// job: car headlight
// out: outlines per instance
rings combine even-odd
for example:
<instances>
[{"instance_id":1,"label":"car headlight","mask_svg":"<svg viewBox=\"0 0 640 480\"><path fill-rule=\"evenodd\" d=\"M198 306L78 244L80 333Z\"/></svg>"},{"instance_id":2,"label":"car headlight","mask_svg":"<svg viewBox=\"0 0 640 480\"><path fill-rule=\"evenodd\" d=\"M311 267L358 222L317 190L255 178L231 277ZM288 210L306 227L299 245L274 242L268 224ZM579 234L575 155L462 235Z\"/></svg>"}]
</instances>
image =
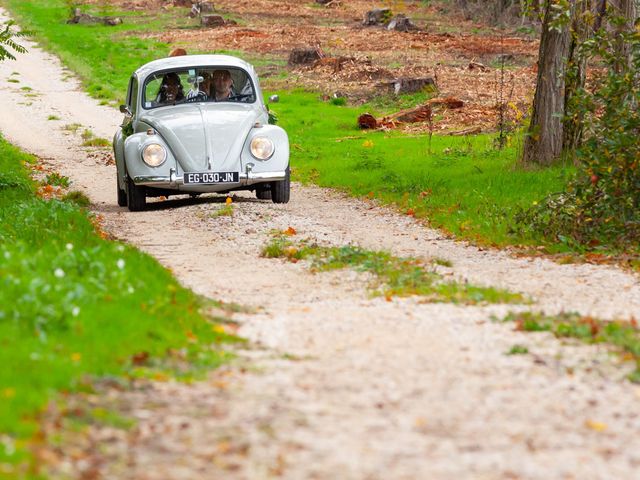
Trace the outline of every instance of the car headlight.
<instances>
[{"instance_id":1,"label":"car headlight","mask_svg":"<svg viewBox=\"0 0 640 480\"><path fill-rule=\"evenodd\" d=\"M260 160L266 160L270 158L273 154L275 149L273 142L268 137L257 136L252 139L250 147L251 153L254 157Z\"/></svg>"},{"instance_id":2,"label":"car headlight","mask_svg":"<svg viewBox=\"0 0 640 480\"><path fill-rule=\"evenodd\" d=\"M148 165L152 167L156 167L162 165L165 161L167 157L167 152L164 146L157 144L153 143L145 146L142 153L142 158L144 162Z\"/></svg>"}]
</instances>

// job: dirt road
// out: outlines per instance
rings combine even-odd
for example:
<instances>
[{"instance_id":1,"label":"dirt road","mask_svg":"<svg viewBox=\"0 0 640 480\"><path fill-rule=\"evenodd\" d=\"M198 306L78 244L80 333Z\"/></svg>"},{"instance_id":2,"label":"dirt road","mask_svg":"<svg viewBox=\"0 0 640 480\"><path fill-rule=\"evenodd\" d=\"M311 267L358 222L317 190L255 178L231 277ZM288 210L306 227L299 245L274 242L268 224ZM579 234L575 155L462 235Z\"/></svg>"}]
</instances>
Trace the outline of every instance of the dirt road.
<instances>
[{"instance_id":1,"label":"dirt road","mask_svg":"<svg viewBox=\"0 0 640 480\"><path fill-rule=\"evenodd\" d=\"M86 97L55 60L30 44L28 54L0 64L0 130L8 140L37 155L88 194L110 233L155 256L187 286L210 297L260 307L257 314L237 314L241 333L254 343L235 365L194 386L161 381L126 393L111 392L94 402L110 402L138 422L129 432L106 427L91 429L69 452L92 448L92 457L70 454L52 466L52 476L116 479L457 479L634 479L640 470L640 389L622 379L628 370L602 348L561 343L546 334L523 334L489 319L515 308L576 311L606 318L640 316L640 283L637 277L609 266L557 265L546 260L514 258L503 252L485 251L446 239L410 218L330 191L293 185L291 204L279 205L258 201L248 195L236 196L234 216L212 216L223 204L224 196L200 201L169 201L142 213L130 213L115 204L115 169L80 146L81 138L63 127L76 122L100 137L110 138L120 123L120 114ZM272 229L296 228L298 236L336 245L351 243L396 254L449 259L453 266L442 271L456 278L526 293L536 302L529 306L462 306L424 303L418 298L386 300L368 297L366 278L348 271L312 274L306 266L258 256ZM528 346L528 355L504 355L515 344Z\"/></svg>"}]
</instances>

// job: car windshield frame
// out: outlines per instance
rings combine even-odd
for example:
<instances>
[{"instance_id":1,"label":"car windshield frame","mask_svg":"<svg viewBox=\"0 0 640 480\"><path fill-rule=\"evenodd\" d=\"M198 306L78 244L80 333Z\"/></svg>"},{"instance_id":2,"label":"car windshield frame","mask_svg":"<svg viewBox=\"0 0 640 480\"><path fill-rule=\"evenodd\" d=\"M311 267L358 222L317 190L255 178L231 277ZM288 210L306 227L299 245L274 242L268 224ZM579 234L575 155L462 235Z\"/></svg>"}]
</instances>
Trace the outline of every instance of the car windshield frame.
<instances>
[{"instance_id":1,"label":"car windshield frame","mask_svg":"<svg viewBox=\"0 0 640 480\"><path fill-rule=\"evenodd\" d=\"M239 66L219 65L201 65L157 70L147 75L142 86L140 97L140 107L145 110L182 105L190 103L254 104L258 101L257 90L251 74L245 69ZM206 80L201 73L206 72L211 76L215 70L228 70L233 78L234 72L240 72L235 75L244 75L245 79L244 85L240 91L234 90L237 86L233 85L233 96L229 99L215 100L211 97L203 98L187 98L193 84L188 82L189 78L198 77L203 79L198 84L199 88ZM160 93L160 83L165 75L176 72L180 77L183 88L184 98L180 100L159 102L158 97ZM150 84L155 82L158 86L151 99L147 97ZM248 91L252 93L242 93Z\"/></svg>"}]
</instances>

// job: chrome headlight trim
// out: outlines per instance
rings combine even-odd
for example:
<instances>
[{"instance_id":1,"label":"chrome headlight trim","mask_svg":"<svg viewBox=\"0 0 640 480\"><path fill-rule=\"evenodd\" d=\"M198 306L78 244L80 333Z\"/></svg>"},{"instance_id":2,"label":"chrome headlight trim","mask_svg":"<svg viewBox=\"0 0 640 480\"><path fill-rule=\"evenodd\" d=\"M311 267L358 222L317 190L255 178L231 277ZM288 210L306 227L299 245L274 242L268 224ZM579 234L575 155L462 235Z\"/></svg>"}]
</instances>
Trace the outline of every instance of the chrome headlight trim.
<instances>
[{"instance_id":1,"label":"chrome headlight trim","mask_svg":"<svg viewBox=\"0 0 640 480\"><path fill-rule=\"evenodd\" d=\"M157 167L162 165L166 161L167 157L167 152L166 148L162 145L157 143L151 143L144 146L142 153L142 158L144 162L148 165L152 167Z\"/></svg>"},{"instance_id":2,"label":"chrome headlight trim","mask_svg":"<svg viewBox=\"0 0 640 480\"><path fill-rule=\"evenodd\" d=\"M261 160L267 160L272 157L275 151L275 146L273 142L270 138L263 136L256 136L251 140L250 149L251 153L256 159Z\"/></svg>"}]
</instances>

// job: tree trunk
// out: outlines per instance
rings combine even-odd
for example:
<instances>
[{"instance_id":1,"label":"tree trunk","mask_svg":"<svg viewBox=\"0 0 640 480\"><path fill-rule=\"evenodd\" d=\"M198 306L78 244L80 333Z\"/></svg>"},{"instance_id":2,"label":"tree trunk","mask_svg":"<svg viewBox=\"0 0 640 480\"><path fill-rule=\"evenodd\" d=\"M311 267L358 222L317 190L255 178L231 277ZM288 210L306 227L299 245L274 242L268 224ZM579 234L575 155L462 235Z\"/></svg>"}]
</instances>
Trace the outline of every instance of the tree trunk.
<instances>
[{"instance_id":1,"label":"tree trunk","mask_svg":"<svg viewBox=\"0 0 640 480\"><path fill-rule=\"evenodd\" d=\"M566 76L565 93L565 110L568 114L564 120L563 141L563 152L573 152L581 144L583 130L582 118L576 114L570 111L573 99L578 90L585 86L587 65L587 57L579 56L578 47L592 36L594 30L587 21L594 9L593 0L577 0L571 30L571 38L567 60L567 67L572 72Z\"/></svg>"},{"instance_id":2,"label":"tree trunk","mask_svg":"<svg viewBox=\"0 0 640 480\"><path fill-rule=\"evenodd\" d=\"M607 4L607 0L598 0L597 11L595 17L593 31L597 32L601 27L606 14Z\"/></svg>"},{"instance_id":3,"label":"tree trunk","mask_svg":"<svg viewBox=\"0 0 640 480\"><path fill-rule=\"evenodd\" d=\"M563 117L565 113L565 80L566 64L570 43L570 30L569 25L562 25L559 30L550 26L552 18L551 4L554 0L547 0L545 7L545 14L539 52L537 84L534 98L532 118L525 141L522 162L526 164L534 164L549 165L561 155L563 143Z\"/></svg>"},{"instance_id":4,"label":"tree trunk","mask_svg":"<svg viewBox=\"0 0 640 480\"><path fill-rule=\"evenodd\" d=\"M614 14L624 18L625 22L617 27L617 46L619 63L616 69L617 73L625 71L631 71L631 46L624 38L624 34L633 31L637 13L635 0L616 0L611 2L614 7Z\"/></svg>"}]
</instances>

